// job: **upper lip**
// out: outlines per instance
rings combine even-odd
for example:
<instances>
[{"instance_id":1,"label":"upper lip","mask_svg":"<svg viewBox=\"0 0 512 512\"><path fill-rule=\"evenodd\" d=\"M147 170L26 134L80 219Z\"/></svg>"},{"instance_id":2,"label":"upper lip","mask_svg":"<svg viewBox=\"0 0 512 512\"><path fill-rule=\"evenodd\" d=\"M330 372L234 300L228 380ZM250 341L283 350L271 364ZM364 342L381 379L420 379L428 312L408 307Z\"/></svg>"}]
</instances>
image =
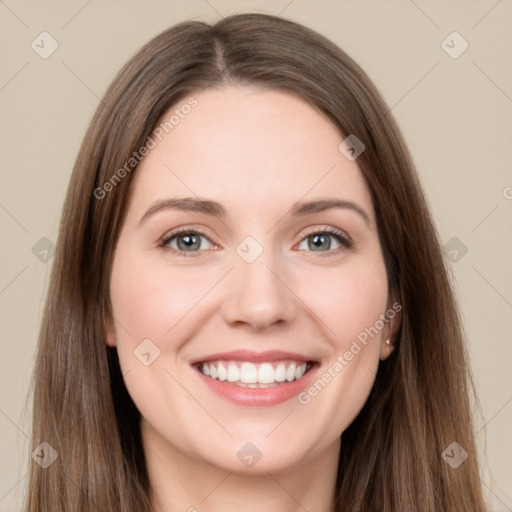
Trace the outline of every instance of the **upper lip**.
<instances>
[{"instance_id":1,"label":"upper lip","mask_svg":"<svg viewBox=\"0 0 512 512\"><path fill-rule=\"evenodd\" d=\"M203 362L222 360L243 361L258 363L259 362L270 362L288 359L307 362L314 361L310 358L300 354L276 350L257 352L249 350L240 349L234 351L214 353L191 361L191 364L195 364Z\"/></svg>"}]
</instances>

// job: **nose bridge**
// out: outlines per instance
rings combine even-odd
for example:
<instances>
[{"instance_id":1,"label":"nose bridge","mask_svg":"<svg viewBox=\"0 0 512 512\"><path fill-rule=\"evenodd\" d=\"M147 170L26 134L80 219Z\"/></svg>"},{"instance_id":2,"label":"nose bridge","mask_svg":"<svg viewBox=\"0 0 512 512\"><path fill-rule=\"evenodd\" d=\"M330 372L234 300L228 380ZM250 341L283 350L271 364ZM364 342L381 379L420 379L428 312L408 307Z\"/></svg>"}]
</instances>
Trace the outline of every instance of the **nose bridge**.
<instances>
[{"instance_id":1,"label":"nose bridge","mask_svg":"<svg viewBox=\"0 0 512 512\"><path fill-rule=\"evenodd\" d=\"M283 263L277 260L279 252L269 246L265 247L252 237L247 237L237 246L234 258L234 266L227 289L223 310L226 321L230 323L242 322L260 330L275 323L290 322L295 310L293 295L284 283L286 282L286 274L283 270ZM271 237L266 239L268 245Z\"/></svg>"}]
</instances>

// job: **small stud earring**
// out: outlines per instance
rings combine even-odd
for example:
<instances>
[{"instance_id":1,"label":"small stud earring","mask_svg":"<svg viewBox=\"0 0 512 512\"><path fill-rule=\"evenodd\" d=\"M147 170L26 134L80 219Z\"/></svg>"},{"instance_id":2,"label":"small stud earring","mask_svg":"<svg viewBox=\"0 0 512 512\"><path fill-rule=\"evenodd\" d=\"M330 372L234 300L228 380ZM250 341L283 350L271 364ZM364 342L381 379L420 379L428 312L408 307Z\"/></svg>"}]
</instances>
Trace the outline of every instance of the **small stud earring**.
<instances>
[{"instance_id":1,"label":"small stud earring","mask_svg":"<svg viewBox=\"0 0 512 512\"><path fill-rule=\"evenodd\" d=\"M389 337L386 341L386 344L389 345L391 344L390 338Z\"/></svg>"}]
</instances>

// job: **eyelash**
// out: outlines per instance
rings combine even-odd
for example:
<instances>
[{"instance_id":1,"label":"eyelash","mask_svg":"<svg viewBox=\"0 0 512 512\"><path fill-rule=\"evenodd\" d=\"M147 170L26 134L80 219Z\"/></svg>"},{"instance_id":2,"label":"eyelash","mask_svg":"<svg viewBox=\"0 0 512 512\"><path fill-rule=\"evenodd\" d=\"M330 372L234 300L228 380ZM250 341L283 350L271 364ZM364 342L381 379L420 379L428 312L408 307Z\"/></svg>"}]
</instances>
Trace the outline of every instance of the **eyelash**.
<instances>
[{"instance_id":1,"label":"eyelash","mask_svg":"<svg viewBox=\"0 0 512 512\"><path fill-rule=\"evenodd\" d=\"M350 249L354 248L355 244L351 238L344 232L335 228L328 227L330 228L320 228L305 234L300 241L301 242L305 239L313 235L327 234L333 236L341 245L341 247L331 250L326 251L322 254L323 251L319 251L318 255L307 257L331 257L336 255L345 249ZM211 242L206 234L200 231L186 227L180 227L165 235L160 241L158 246L166 252L173 252L185 257L198 257L202 251L191 251L189 252L177 250L166 245L172 240L172 239L181 234L190 234L203 236ZM315 251L305 251L308 252L317 252Z\"/></svg>"}]
</instances>

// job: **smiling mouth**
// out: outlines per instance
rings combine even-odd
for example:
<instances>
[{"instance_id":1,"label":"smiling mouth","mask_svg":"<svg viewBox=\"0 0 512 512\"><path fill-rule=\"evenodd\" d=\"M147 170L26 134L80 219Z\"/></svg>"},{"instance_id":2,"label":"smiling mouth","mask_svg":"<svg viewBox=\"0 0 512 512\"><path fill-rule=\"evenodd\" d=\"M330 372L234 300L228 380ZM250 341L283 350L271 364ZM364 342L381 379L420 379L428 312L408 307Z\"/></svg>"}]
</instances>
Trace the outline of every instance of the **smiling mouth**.
<instances>
[{"instance_id":1,"label":"smiling mouth","mask_svg":"<svg viewBox=\"0 0 512 512\"><path fill-rule=\"evenodd\" d=\"M244 361L228 361L221 360L215 361L201 362L194 365L203 375L211 379L229 383L242 387L251 388L268 388L282 385L299 380L307 373L311 370L315 363L311 361L306 362L302 361L285 360L281 361L256 363Z\"/></svg>"}]
</instances>

